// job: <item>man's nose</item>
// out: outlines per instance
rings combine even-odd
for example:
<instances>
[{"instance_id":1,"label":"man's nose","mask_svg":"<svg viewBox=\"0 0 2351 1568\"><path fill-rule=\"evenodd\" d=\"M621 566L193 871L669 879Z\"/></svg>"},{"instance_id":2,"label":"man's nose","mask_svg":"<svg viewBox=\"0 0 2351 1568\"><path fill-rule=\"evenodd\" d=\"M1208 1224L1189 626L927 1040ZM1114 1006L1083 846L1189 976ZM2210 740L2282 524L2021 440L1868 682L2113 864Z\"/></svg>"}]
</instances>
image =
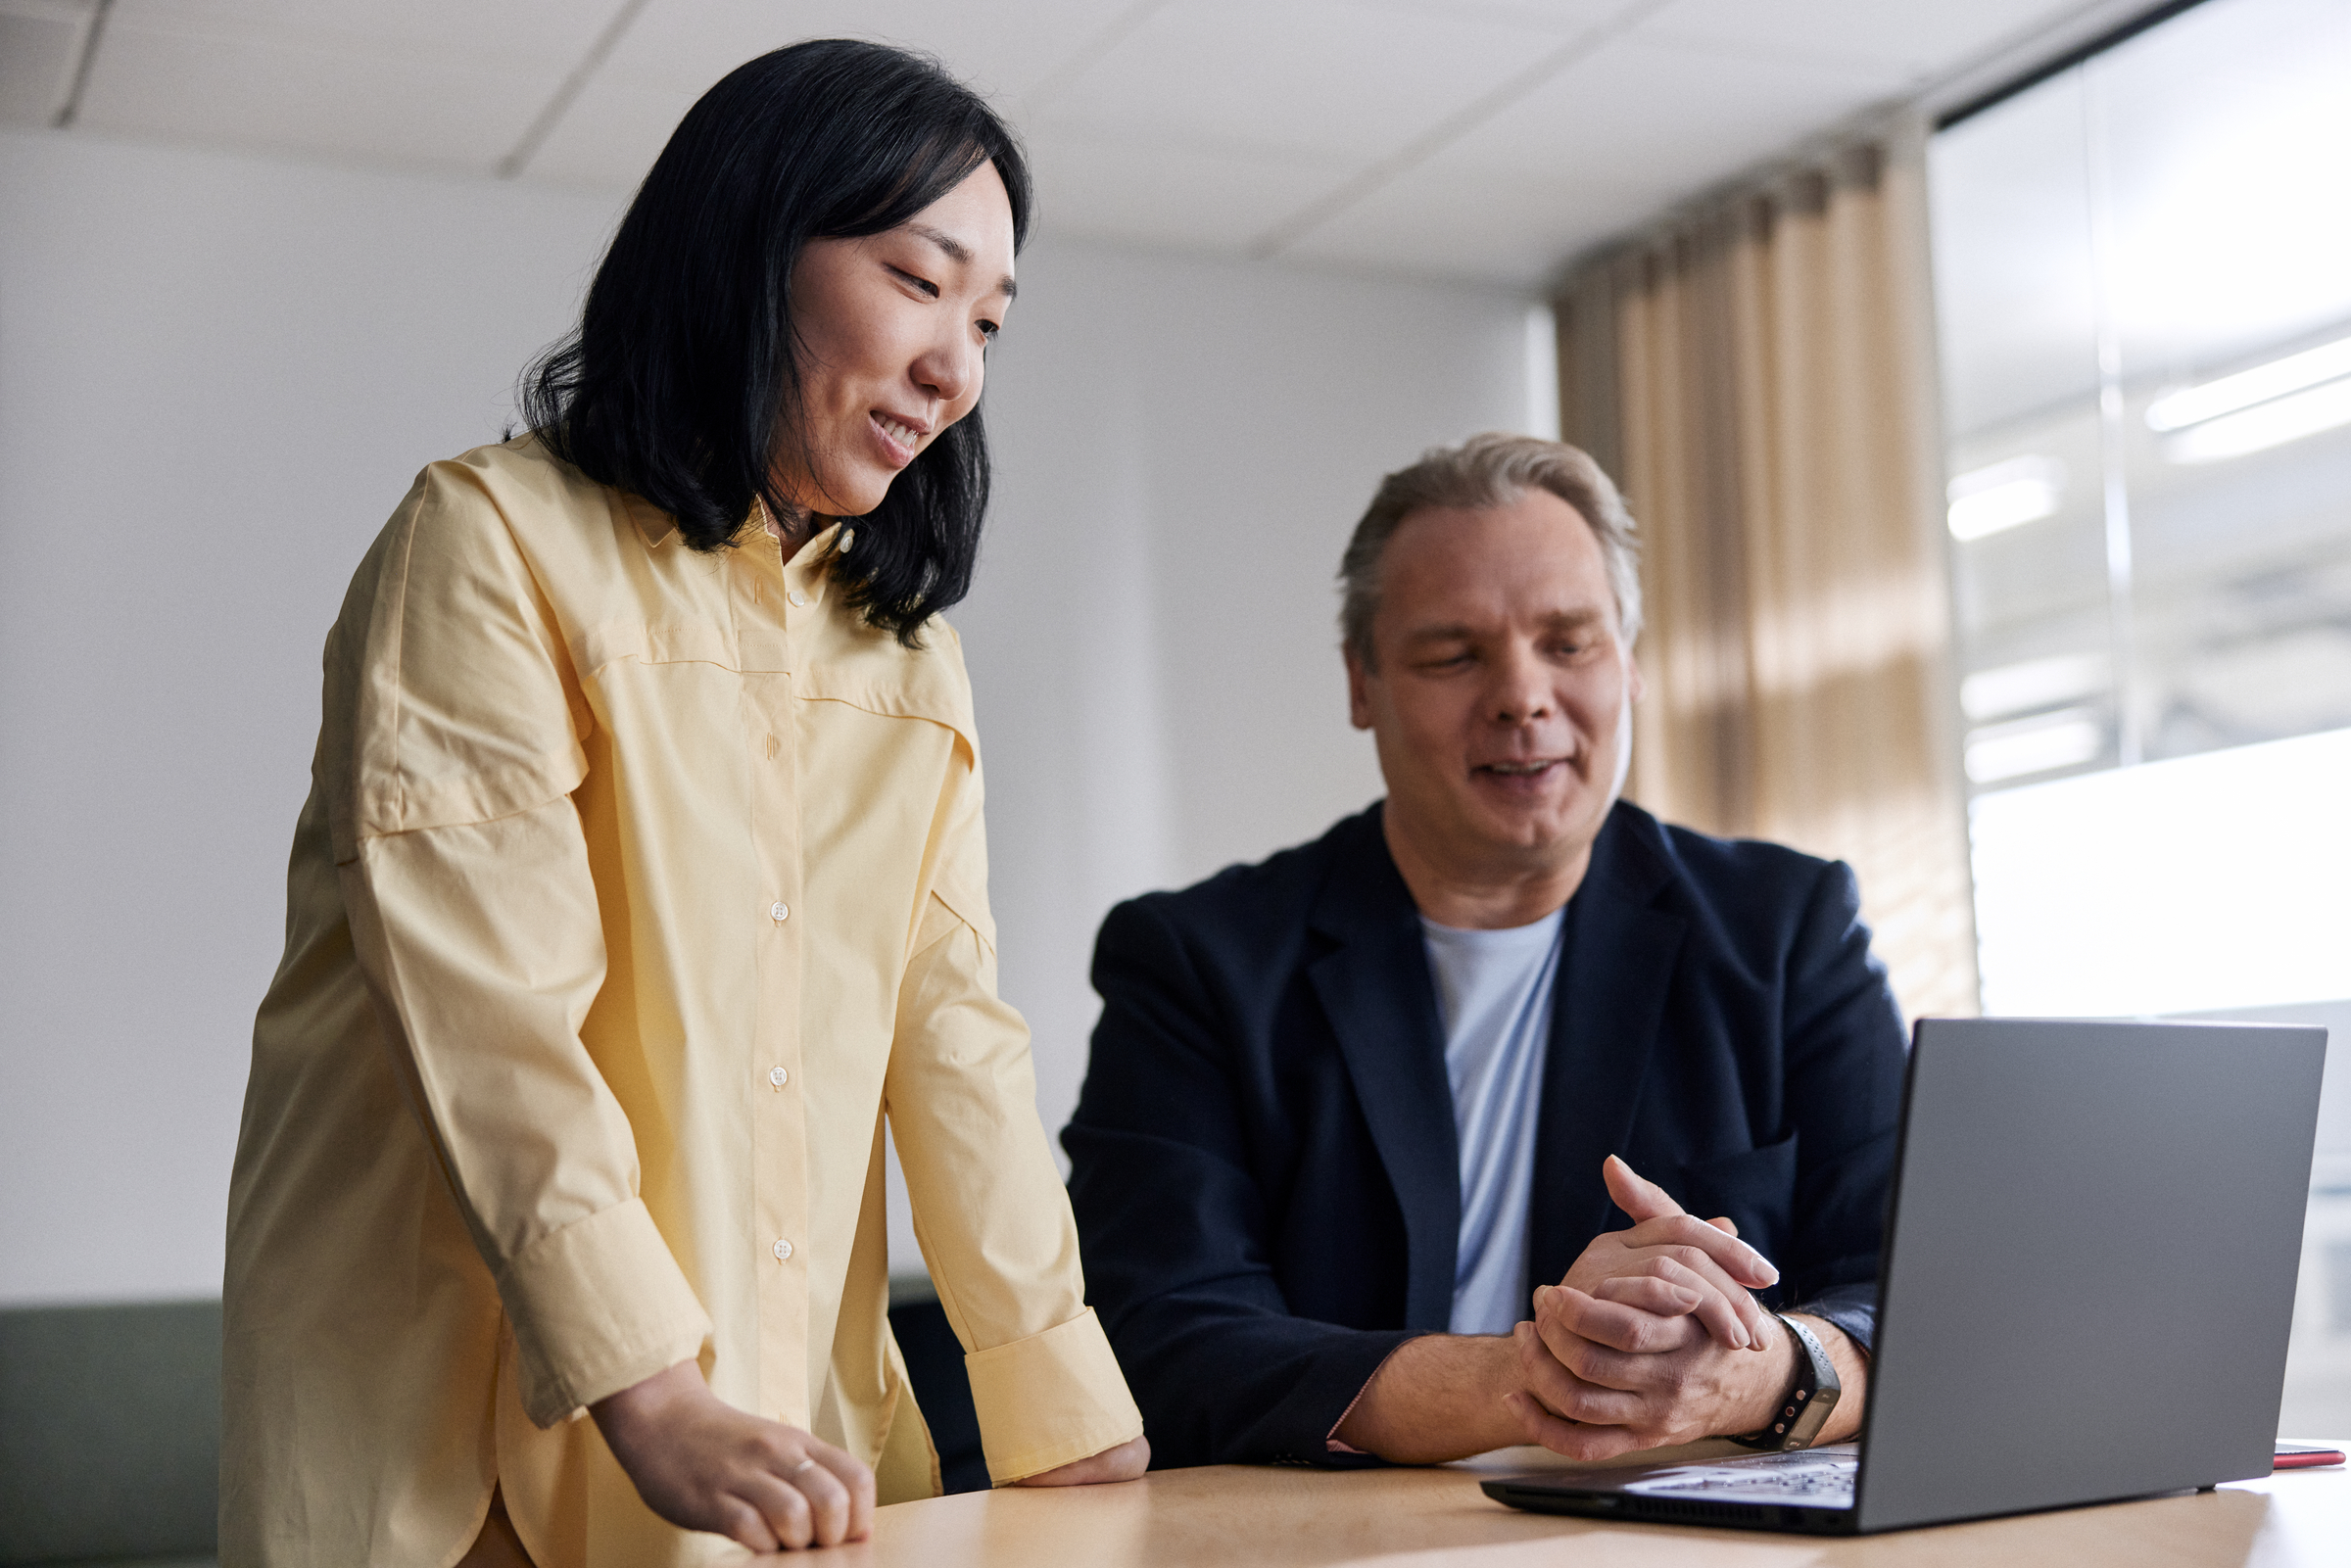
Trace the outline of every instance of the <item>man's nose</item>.
<instances>
[{"instance_id":1,"label":"man's nose","mask_svg":"<svg viewBox=\"0 0 2351 1568\"><path fill-rule=\"evenodd\" d=\"M1529 723L1552 716L1556 700L1543 663L1526 650L1513 650L1497 663L1488 706L1495 722L1513 725Z\"/></svg>"}]
</instances>

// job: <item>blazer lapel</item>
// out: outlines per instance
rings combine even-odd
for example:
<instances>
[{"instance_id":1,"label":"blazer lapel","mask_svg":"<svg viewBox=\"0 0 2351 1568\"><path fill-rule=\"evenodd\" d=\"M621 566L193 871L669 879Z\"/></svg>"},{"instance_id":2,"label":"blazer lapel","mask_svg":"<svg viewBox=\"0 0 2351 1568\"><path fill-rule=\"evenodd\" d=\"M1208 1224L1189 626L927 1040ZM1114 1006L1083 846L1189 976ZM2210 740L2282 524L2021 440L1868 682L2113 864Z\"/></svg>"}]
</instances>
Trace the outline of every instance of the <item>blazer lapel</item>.
<instances>
[{"instance_id":1,"label":"blazer lapel","mask_svg":"<svg viewBox=\"0 0 2351 1568\"><path fill-rule=\"evenodd\" d=\"M1338 1043L1374 1144L1405 1219L1408 1251L1407 1328L1442 1330L1450 1321L1460 1219L1459 1155L1451 1090L1443 1060L1442 1029L1415 907L1386 849L1377 808L1358 819L1363 831L1341 853L1317 902L1312 925L1338 945L1309 965L1309 975Z\"/></svg>"},{"instance_id":2,"label":"blazer lapel","mask_svg":"<svg viewBox=\"0 0 2351 1568\"><path fill-rule=\"evenodd\" d=\"M1592 866L1570 905L1554 1003L1552 1034L1543 1081L1529 1222L1530 1279L1537 1285L1557 1282L1594 1235L1621 1225L1599 1172L1606 1156L1625 1149L1685 932L1685 922L1652 906L1672 873L1660 849L1644 841L1641 818L1615 807L1595 843Z\"/></svg>"}]
</instances>

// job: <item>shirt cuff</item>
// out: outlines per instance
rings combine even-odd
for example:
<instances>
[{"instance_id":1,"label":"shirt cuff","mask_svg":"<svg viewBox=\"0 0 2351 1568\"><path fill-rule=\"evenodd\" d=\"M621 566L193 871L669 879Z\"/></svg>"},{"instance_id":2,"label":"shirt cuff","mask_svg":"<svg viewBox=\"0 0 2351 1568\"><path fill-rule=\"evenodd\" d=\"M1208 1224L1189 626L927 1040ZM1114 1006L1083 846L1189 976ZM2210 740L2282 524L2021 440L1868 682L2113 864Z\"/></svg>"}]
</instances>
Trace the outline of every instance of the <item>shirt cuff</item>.
<instances>
[{"instance_id":1,"label":"shirt cuff","mask_svg":"<svg viewBox=\"0 0 2351 1568\"><path fill-rule=\"evenodd\" d=\"M1098 1320L1090 1307L1077 1317L1035 1335L967 1355L966 1364L991 1480L1001 1486L1109 1449L1142 1435L1142 1420Z\"/></svg>"},{"instance_id":2,"label":"shirt cuff","mask_svg":"<svg viewBox=\"0 0 2351 1568\"><path fill-rule=\"evenodd\" d=\"M518 1380L526 1413L541 1429L552 1426L572 1412L698 1354L712 1325L642 1200L633 1197L541 1238L507 1262L498 1281L519 1352Z\"/></svg>"}]
</instances>

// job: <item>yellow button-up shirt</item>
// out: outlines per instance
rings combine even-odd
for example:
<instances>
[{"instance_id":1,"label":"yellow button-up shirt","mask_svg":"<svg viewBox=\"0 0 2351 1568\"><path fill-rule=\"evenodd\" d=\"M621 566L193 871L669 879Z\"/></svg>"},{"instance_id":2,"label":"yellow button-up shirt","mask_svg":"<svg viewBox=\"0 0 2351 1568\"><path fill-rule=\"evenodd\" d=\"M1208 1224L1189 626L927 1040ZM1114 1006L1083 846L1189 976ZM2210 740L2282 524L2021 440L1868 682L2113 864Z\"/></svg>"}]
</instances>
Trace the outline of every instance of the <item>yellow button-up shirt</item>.
<instances>
[{"instance_id":1,"label":"yellow button-up shirt","mask_svg":"<svg viewBox=\"0 0 2351 1568\"><path fill-rule=\"evenodd\" d=\"M966 1357L991 1474L1008 1481L1135 1437L1141 1422L1083 1293L1075 1227L1036 1115L1025 1024L996 995L975 730L958 640L938 622L909 650L840 603L826 564L853 536L820 535L788 563L767 536L712 556L687 548L664 514L582 477L527 438L428 467L360 565L325 648L322 730L290 864L286 953L261 1013L229 1203L221 1554L225 1562L448 1564L473 1539L495 1484L541 1565L683 1563L724 1543L670 1528L646 1510L582 1407L682 1360L697 1357L714 1391L740 1407L813 1431L876 1465L884 1501L935 1493L937 1465L888 1328L883 1122L895 1130L923 1251Z\"/></svg>"}]
</instances>

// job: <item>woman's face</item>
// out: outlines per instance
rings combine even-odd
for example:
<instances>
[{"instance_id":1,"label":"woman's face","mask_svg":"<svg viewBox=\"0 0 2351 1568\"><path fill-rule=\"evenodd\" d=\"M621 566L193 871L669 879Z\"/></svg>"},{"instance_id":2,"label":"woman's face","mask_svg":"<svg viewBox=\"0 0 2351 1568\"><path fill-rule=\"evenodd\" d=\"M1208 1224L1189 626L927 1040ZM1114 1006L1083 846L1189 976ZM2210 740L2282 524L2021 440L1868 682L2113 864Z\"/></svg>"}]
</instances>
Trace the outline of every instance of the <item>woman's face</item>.
<instances>
[{"instance_id":1,"label":"woman's face","mask_svg":"<svg viewBox=\"0 0 2351 1568\"><path fill-rule=\"evenodd\" d=\"M897 472L976 404L982 393L986 345L1005 320L1014 293L1013 222L1007 193L993 163L984 163L956 187L904 224L862 239L814 239L803 247L792 283L791 305L799 334L799 430L778 440L775 478L793 503L825 515L861 516L879 506Z\"/></svg>"}]
</instances>

